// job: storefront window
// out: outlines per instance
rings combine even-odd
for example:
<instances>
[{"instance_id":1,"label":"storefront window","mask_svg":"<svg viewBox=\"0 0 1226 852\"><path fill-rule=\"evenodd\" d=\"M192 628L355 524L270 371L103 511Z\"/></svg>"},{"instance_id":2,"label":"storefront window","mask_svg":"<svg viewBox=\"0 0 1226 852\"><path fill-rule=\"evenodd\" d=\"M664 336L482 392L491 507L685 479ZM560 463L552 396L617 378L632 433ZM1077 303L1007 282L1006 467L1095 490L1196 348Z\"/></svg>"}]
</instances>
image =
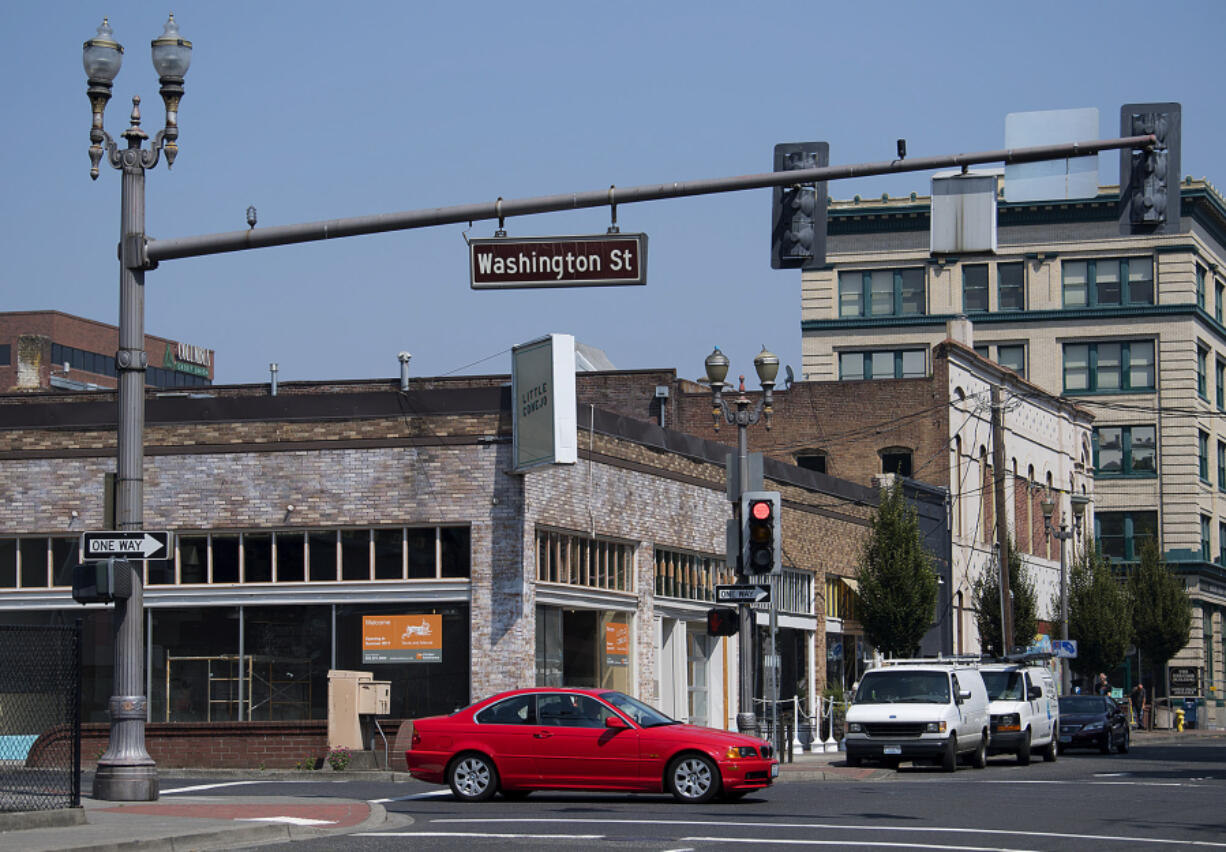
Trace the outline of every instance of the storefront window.
<instances>
[{"instance_id":1,"label":"storefront window","mask_svg":"<svg viewBox=\"0 0 1226 852\"><path fill-rule=\"evenodd\" d=\"M190 609L152 610L152 635L149 641L151 661L150 718L155 721L237 721L239 717L239 609L235 607L200 607Z\"/></svg>"},{"instance_id":2,"label":"storefront window","mask_svg":"<svg viewBox=\"0 0 1226 852\"><path fill-rule=\"evenodd\" d=\"M717 638L706 635L704 625L700 623L691 623L686 625L687 653L688 718L690 724L706 726L710 724L708 663Z\"/></svg>"},{"instance_id":3,"label":"storefront window","mask_svg":"<svg viewBox=\"0 0 1226 852\"><path fill-rule=\"evenodd\" d=\"M305 543L304 534L300 532L280 532L275 534L276 558L276 581L281 582L302 582L306 579L305 574Z\"/></svg>"},{"instance_id":4,"label":"storefront window","mask_svg":"<svg viewBox=\"0 0 1226 852\"><path fill-rule=\"evenodd\" d=\"M630 659L632 648L630 617L625 613L590 610L562 609L542 606L537 608L536 651L537 686L554 686L604 688L630 692Z\"/></svg>"}]
</instances>

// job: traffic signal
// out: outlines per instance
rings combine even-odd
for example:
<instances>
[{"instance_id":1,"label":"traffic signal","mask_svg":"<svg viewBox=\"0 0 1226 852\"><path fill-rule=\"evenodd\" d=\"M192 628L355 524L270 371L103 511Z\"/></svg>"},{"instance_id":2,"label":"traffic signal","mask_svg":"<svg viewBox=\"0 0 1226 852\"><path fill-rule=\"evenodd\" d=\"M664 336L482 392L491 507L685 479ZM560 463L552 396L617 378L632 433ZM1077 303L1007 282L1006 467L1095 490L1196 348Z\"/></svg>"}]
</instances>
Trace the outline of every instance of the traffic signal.
<instances>
[{"instance_id":1,"label":"traffic signal","mask_svg":"<svg viewBox=\"0 0 1226 852\"><path fill-rule=\"evenodd\" d=\"M1141 103L1121 106L1121 136L1152 134L1159 140L1154 150L1121 150L1119 216L1121 234L1177 233L1179 229L1180 207L1180 171L1181 105L1177 103Z\"/></svg>"},{"instance_id":2,"label":"traffic signal","mask_svg":"<svg viewBox=\"0 0 1226 852\"><path fill-rule=\"evenodd\" d=\"M810 186L773 187L772 215L771 267L776 269L785 268L817 269L825 264L827 201L826 183L822 181ZM774 147L774 172L819 168L829 165L829 145L825 142L781 143Z\"/></svg>"},{"instance_id":3,"label":"traffic signal","mask_svg":"<svg viewBox=\"0 0 1226 852\"><path fill-rule=\"evenodd\" d=\"M745 575L760 575L782 571L781 552L780 494L776 492L747 492L742 496L741 513L742 535L742 564Z\"/></svg>"},{"instance_id":4,"label":"traffic signal","mask_svg":"<svg viewBox=\"0 0 1226 852\"><path fill-rule=\"evenodd\" d=\"M118 599L126 599L132 596L134 566L126 560L112 557L105 560L88 562L76 565L73 570L73 583L72 596L78 603L110 603Z\"/></svg>"},{"instance_id":5,"label":"traffic signal","mask_svg":"<svg viewBox=\"0 0 1226 852\"><path fill-rule=\"evenodd\" d=\"M739 614L737 609L720 607L707 610L707 631L710 636L729 636L736 635L739 630Z\"/></svg>"}]
</instances>

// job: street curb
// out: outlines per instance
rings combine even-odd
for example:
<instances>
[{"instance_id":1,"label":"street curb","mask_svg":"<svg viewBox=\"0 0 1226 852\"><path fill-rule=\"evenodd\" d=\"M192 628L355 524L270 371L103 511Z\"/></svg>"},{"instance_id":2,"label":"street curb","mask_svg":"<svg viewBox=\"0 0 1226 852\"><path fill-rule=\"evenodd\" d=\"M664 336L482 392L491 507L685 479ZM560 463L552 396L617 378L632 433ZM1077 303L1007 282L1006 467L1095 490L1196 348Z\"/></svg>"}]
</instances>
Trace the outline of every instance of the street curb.
<instances>
[{"instance_id":1,"label":"street curb","mask_svg":"<svg viewBox=\"0 0 1226 852\"><path fill-rule=\"evenodd\" d=\"M79 806L36 811L0 812L0 833L30 829L57 828L69 827L86 824L85 808Z\"/></svg>"}]
</instances>

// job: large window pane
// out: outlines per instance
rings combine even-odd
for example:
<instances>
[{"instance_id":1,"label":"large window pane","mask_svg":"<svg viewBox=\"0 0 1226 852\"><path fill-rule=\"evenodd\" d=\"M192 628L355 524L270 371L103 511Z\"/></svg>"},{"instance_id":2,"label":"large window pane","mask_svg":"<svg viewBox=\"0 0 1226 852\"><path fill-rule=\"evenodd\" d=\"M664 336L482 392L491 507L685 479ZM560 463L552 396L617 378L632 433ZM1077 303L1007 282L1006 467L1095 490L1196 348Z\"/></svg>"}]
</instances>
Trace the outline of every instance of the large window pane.
<instances>
[{"instance_id":1,"label":"large window pane","mask_svg":"<svg viewBox=\"0 0 1226 852\"><path fill-rule=\"evenodd\" d=\"M1095 280L1097 299L1097 303L1103 305L1118 305L1121 301L1120 261L1116 260L1100 260L1096 262Z\"/></svg>"},{"instance_id":2,"label":"large window pane","mask_svg":"<svg viewBox=\"0 0 1226 852\"><path fill-rule=\"evenodd\" d=\"M1128 261L1128 284L1129 302L1138 303L1152 304L1154 300L1153 266L1151 258L1133 258Z\"/></svg>"},{"instance_id":3,"label":"large window pane","mask_svg":"<svg viewBox=\"0 0 1226 852\"><path fill-rule=\"evenodd\" d=\"M78 562L79 548L79 537L51 537L52 556L53 586L71 587L73 583L73 569ZM172 563L162 560L156 560L149 563L152 572L152 566L160 564L164 566Z\"/></svg>"},{"instance_id":4,"label":"large window pane","mask_svg":"<svg viewBox=\"0 0 1226 852\"><path fill-rule=\"evenodd\" d=\"M399 580L404 578L403 545L403 530L398 529L378 529L373 531L375 556L375 580Z\"/></svg>"},{"instance_id":5,"label":"large window pane","mask_svg":"<svg viewBox=\"0 0 1226 852\"><path fill-rule=\"evenodd\" d=\"M988 310L988 266L984 264L963 266L963 310L967 312Z\"/></svg>"},{"instance_id":6,"label":"large window pane","mask_svg":"<svg viewBox=\"0 0 1226 852\"><path fill-rule=\"evenodd\" d=\"M15 539L7 538L0 538L0 588L15 588L17 584L17 569L16 560L17 548Z\"/></svg>"},{"instance_id":7,"label":"large window pane","mask_svg":"<svg viewBox=\"0 0 1226 852\"><path fill-rule=\"evenodd\" d=\"M1089 390L1089 347L1085 344L1065 344L1064 349L1064 386L1067 391Z\"/></svg>"},{"instance_id":8,"label":"large window pane","mask_svg":"<svg viewBox=\"0 0 1226 852\"><path fill-rule=\"evenodd\" d=\"M890 351L878 352L871 353L871 377L874 379L888 379L895 378L894 359L894 353Z\"/></svg>"},{"instance_id":9,"label":"large window pane","mask_svg":"<svg viewBox=\"0 0 1226 852\"><path fill-rule=\"evenodd\" d=\"M871 273L870 294L870 314L876 316L894 314L894 270L876 270Z\"/></svg>"},{"instance_id":10,"label":"large window pane","mask_svg":"<svg viewBox=\"0 0 1226 852\"><path fill-rule=\"evenodd\" d=\"M1098 528L1099 546L1104 556L1121 559L1125 558L1124 525L1124 514L1116 512L1098 512L1095 516L1096 525Z\"/></svg>"},{"instance_id":11,"label":"large window pane","mask_svg":"<svg viewBox=\"0 0 1226 852\"><path fill-rule=\"evenodd\" d=\"M839 277L839 317L857 317L863 315L863 272L857 271L853 272L840 272Z\"/></svg>"},{"instance_id":12,"label":"large window pane","mask_svg":"<svg viewBox=\"0 0 1226 852\"><path fill-rule=\"evenodd\" d=\"M436 557L436 529L432 528L411 528L407 531L408 535L408 572L409 579L432 579L437 576Z\"/></svg>"},{"instance_id":13,"label":"large window pane","mask_svg":"<svg viewBox=\"0 0 1226 852\"><path fill-rule=\"evenodd\" d=\"M341 531L342 579L348 581L369 580L371 571L370 560L370 530L363 529Z\"/></svg>"},{"instance_id":14,"label":"large window pane","mask_svg":"<svg viewBox=\"0 0 1226 852\"><path fill-rule=\"evenodd\" d=\"M1154 343L1150 341L1134 341L1130 344L1129 385L1132 389L1152 389L1155 385L1155 372Z\"/></svg>"},{"instance_id":15,"label":"large window pane","mask_svg":"<svg viewBox=\"0 0 1226 852\"><path fill-rule=\"evenodd\" d=\"M1119 390L1122 386L1122 376L1121 369L1122 365L1121 344L1101 343L1097 345L1097 363L1096 378L1098 390Z\"/></svg>"},{"instance_id":16,"label":"large window pane","mask_svg":"<svg viewBox=\"0 0 1226 852\"><path fill-rule=\"evenodd\" d=\"M839 358L841 380L859 380L865 378L864 368L865 362L865 357L864 353L856 352L851 353L840 353Z\"/></svg>"},{"instance_id":17,"label":"large window pane","mask_svg":"<svg viewBox=\"0 0 1226 852\"><path fill-rule=\"evenodd\" d=\"M239 536L236 534L212 535L212 562L213 566L212 583L237 583L239 579Z\"/></svg>"},{"instance_id":18,"label":"large window pane","mask_svg":"<svg viewBox=\"0 0 1226 852\"><path fill-rule=\"evenodd\" d=\"M26 588L39 588L48 586L48 555L46 538L24 538L19 540L19 546L21 566L21 587Z\"/></svg>"},{"instance_id":19,"label":"large window pane","mask_svg":"<svg viewBox=\"0 0 1226 852\"><path fill-rule=\"evenodd\" d=\"M245 650L248 660L250 692L245 696L244 717L253 720L302 720L327 718L327 673L331 658L331 608L327 606L266 606L244 608Z\"/></svg>"},{"instance_id":20,"label":"large window pane","mask_svg":"<svg viewBox=\"0 0 1226 852\"><path fill-rule=\"evenodd\" d=\"M1086 261L1067 261L1062 264L1063 284L1063 302L1065 307L1083 307L1087 305L1087 284L1088 278Z\"/></svg>"},{"instance_id":21,"label":"large window pane","mask_svg":"<svg viewBox=\"0 0 1226 852\"><path fill-rule=\"evenodd\" d=\"M1025 346L1020 344L1018 345L1000 345L997 349L997 362L1002 366L1012 370L1022 377L1026 377Z\"/></svg>"},{"instance_id":22,"label":"large window pane","mask_svg":"<svg viewBox=\"0 0 1226 852\"><path fill-rule=\"evenodd\" d=\"M1131 430L1131 465L1133 473L1156 474L1156 428L1152 426L1134 426Z\"/></svg>"},{"instance_id":23,"label":"large window pane","mask_svg":"<svg viewBox=\"0 0 1226 852\"><path fill-rule=\"evenodd\" d=\"M925 273L922 268L901 270L901 301L898 312L903 315L921 315L925 313L925 302L924 293Z\"/></svg>"},{"instance_id":24,"label":"large window pane","mask_svg":"<svg viewBox=\"0 0 1226 852\"><path fill-rule=\"evenodd\" d=\"M278 582L303 582L305 578L305 557L304 534L300 532L281 532L276 534L276 578Z\"/></svg>"},{"instance_id":25,"label":"large window pane","mask_svg":"<svg viewBox=\"0 0 1226 852\"><path fill-rule=\"evenodd\" d=\"M337 577L337 534L332 531L313 531L308 534L308 540L310 567L310 580L315 581L335 581Z\"/></svg>"},{"instance_id":26,"label":"large window pane","mask_svg":"<svg viewBox=\"0 0 1226 852\"><path fill-rule=\"evenodd\" d=\"M441 570L443 578L466 578L471 576L471 534L470 527L444 527L440 530L441 544Z\"/></svg>"},{"instance_id":27,"label":"large window pane","mask_svg":"<svg viewBox=\"0 0 1226 852\"><path fill-rule=\"evenodd\" d=\"M926 374L926 360L924 350L904 350L902 353L902 378L923 378Z\"/></svg>"},{"instance_id":28,"label":"large window pane","mask_svg":"<svg viewBox=\"0 0 1226 852\"><path fill-rule=\"evenodd\" d=\"M1108 475L1120 474L1124 472L1123 459L1123 430L1118 427L1097 429L1098 443L1098 460L1097 473Z\"/></svg>"},{"instance_id":29,"label":"large window pane","mask_svg":"<svg viewBox=\"0 0 1226 852\"><path fill-rule=\"evenodd\" d=\"M239 682L241 669L238 658L239 611L237 607L194 607L185 609L152 609L151 657L152 661L151 678L153 686L149 696L150 718L154 721L237 721L239 717Z\"/></svg>"},{"instance_id":30,"label":"large window pane","mask_svg":"<svg viewBox=\"0 0 1226 852\"><path fill-rule=\"evenodd\" d=\"M1011 263L997 265L998 287L998 310L1023 310L1025 306L1024 289L1024 265L1020 263Z\"/></svg>"},{"instance_id":31,"label":"large window pane","mask_svg":"<svg viewBox=\"0 0 1226 852\"><path fill-rule=\"evenodd\" d=\"M177 536L179 562L180 582L184 584L198 584L207 582L207 536Z\"/></svg>"},{"instance_id":32,"label":"large window pane","mask_svg":"<svg viewBox=\"0 0 1226 852\"><path fill-rule=\"evenodd\" d=\"M272 582L272 533L248 533L243 535L244 567L244 582L259 583Z\"/></svg>"}]
</instances>

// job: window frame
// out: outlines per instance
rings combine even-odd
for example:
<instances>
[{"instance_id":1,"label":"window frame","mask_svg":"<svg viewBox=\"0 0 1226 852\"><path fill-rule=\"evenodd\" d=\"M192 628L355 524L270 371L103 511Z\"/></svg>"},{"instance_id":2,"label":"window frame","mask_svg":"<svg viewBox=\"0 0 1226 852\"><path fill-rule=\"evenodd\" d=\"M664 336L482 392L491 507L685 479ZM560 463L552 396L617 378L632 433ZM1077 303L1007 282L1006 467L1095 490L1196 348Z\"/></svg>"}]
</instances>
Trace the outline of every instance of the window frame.
<instances>
[{"instance_id":1,"label":"window frame","mask_svg":"<svg viewBox=\"0 0 1226 852\"><path fill-rule=\"evenodd\" d=\"M925 266L906 266L906 267L840 271L837 277L837 310L839 318L907 316L927 316L927 271ZM884 301L885 293L889 292L889 306L874 304L872 283L874 275L883 276L888 273L892 276L890 290L879 290L879 299ZM913 299L915 292L919 293L918 310L905 310L904 305ZM907 278L918 274L918 288L908 285ZM860 275L859 289L855 285L855 275ZM847 310L848 304L854 304L854 310ZM845 296L850 297L845 305Z\"/></svg>"},{"instance_id":2,"label":"window frame","mask_svg":"<svg viewBox=\"0 0 1226 852\"><path fill-rule=\"evenodd\" d=\"M1062 370L1063 394L1070 395L1151 393L1156 390L1157 372L1157 347L1155 339L1138 339L1136 340L1105 340L1082 343L1064 342L1062 350ZM1120 388L1099 389L1098 385L1099 359L1097 348L1102 345L1120 345ZM1133 362L1132 358L1133 348L1138 344L1147 345L1151 348L1149 366L1151 373L1151 385L1132 387ZM1086 388L1070 388L1068 384L1069 373L1068 364L1069 351L1080 348L1086 348Z\"/></svg>"},{"instance_id":3,"label":"window frame","mask_svg":"<svg viewBox=\"0 0 1226 852\"><path fill-rule=\"evenodd\" d=\"M1157 478L1158 469L1158 452L1157 429L1154 424L1106 424L1092 428L1092 460L1095 479L1109 479L1124 478L1147 479ZM1154 463L1152 471L1136 471L1133 441L1133 429L1150 429L1154 436ZM1106 430L1116 430L1120 430L1120 440L1121 464L1119 473L1103 471L1101 467L1100 453L1101 449L1101 433Z\"/></svg>"},{"instance_id":4,"label":"window frame","mask_svg":"<svg viewBox=\"0 0 1226 852\"><path fill-rule=\"evenodd\" d=\"M1063 309L1078 309L1102 307L1117 307L1135 305L1152 305L1156 303L1155 265L1152 257L1138 256L1073 259L1061 261L1061 303ZM1119 301L1103 301L1100 297L1098 266L1100 262L1106 264L1117 263L1119 271L1118 279L1115 283L1120 289ZM1085 304L1070 303L1068 297L1067 272L1081 264L1085 265ZM1134 282L1139 283L1149 280L1149 299L1137 300L1132 298L1131 288ZM1133 261L1146 261L1149 266L1149 278L1131 276Z\"/></svg>"},{"instance_id":5,"label":"window frame","mask_svg":"<svg viewBox=\"0 0 1226 852\"><path fill-rule=\"evenodd\" d=\"M1197 431L1198 445L1198 477L1203 484L1212 485L1209 466L1208 457L1209 433L1199 428Z\"/></svg>"},{"instance_id":6,"label":"window frame","mask_svg":"<svg viewBox=\"0 0 1226 852\"><path fill-rule=\"evenodd\" d=\"M1207 374L1209 350L1207 346L1198 340L1197 347L1196 368L1197 390L1198 396L1205 401L1209 402L1207 379Z\"/></svg>"},{"instance_id":7,"label":"window frame","mask_svg":"<svg viewBox=\"0 0 1226 852\"><path fill-rule=\"evenodd\" d=\"M920 348L857 350L837 353L839 366L839 381L851 381L912 378L927 378L929 373L929 366L927 358L927 350ZM873 355L882 356L892 354L893 374L886 376L873 375ZM917 375L907 375L905 369L905 360L907 355L920 354L922 361L921 373ZM862 357L860 375L853 377L848 377L844 370L844 357Z\"/></svg>"},{"instance_id":8,"label":"window frame","mask_svg":"<svg viewBox=\"0 0 1226 852\"><path fill-rule=\"evenodd\" d=\"M1094 519L1094 537L1099 549L1109 560L1116 561L1133 562L1137 560L1140 549L1140 544L1146 536L1137 534L1137 522L1143 518L1154 532L1155 537L1157 532L1157 512L1152 510L1123 510L1121 511L1096 511ZM1103 546L1101 529L1102 523L1107 520L1119 520L1122 556L1110 555Z\"/></svg>"},{"instance_id":9,"label":"window frame","mask_svg":"<svg viewBox=\"0 0 1226 852\"><path fill-rule=\"evenodd\" d=\"M1026 309L1026 274L1024 262L1010 262L1006 263L998 263L996 267L997 279L997 311L1022 311ZM1005 270L1011 272L1016 269L1019 274L1017 283L1005 283ZM1017 305L1013 306L1014 299L1012 295L1007 299L1005 293L1016 294Z\"/></svg>"},{"instance_id":10,"label":"window frame","mask_svg":"<svg viewBox=\"0 0 1226 852\"><path fill-rule=\"evenodd\" d=\"M981 313L990 311L989 264L963 264L962 269L962 308L965 313ZM982 302L982 307L972 307L970 303L969 294L973 290L977 294L976 302L981 296ZM982 272L982 282L971 285L969 278L971 273L977 275Z\"/></svg>"}]
</instances>

